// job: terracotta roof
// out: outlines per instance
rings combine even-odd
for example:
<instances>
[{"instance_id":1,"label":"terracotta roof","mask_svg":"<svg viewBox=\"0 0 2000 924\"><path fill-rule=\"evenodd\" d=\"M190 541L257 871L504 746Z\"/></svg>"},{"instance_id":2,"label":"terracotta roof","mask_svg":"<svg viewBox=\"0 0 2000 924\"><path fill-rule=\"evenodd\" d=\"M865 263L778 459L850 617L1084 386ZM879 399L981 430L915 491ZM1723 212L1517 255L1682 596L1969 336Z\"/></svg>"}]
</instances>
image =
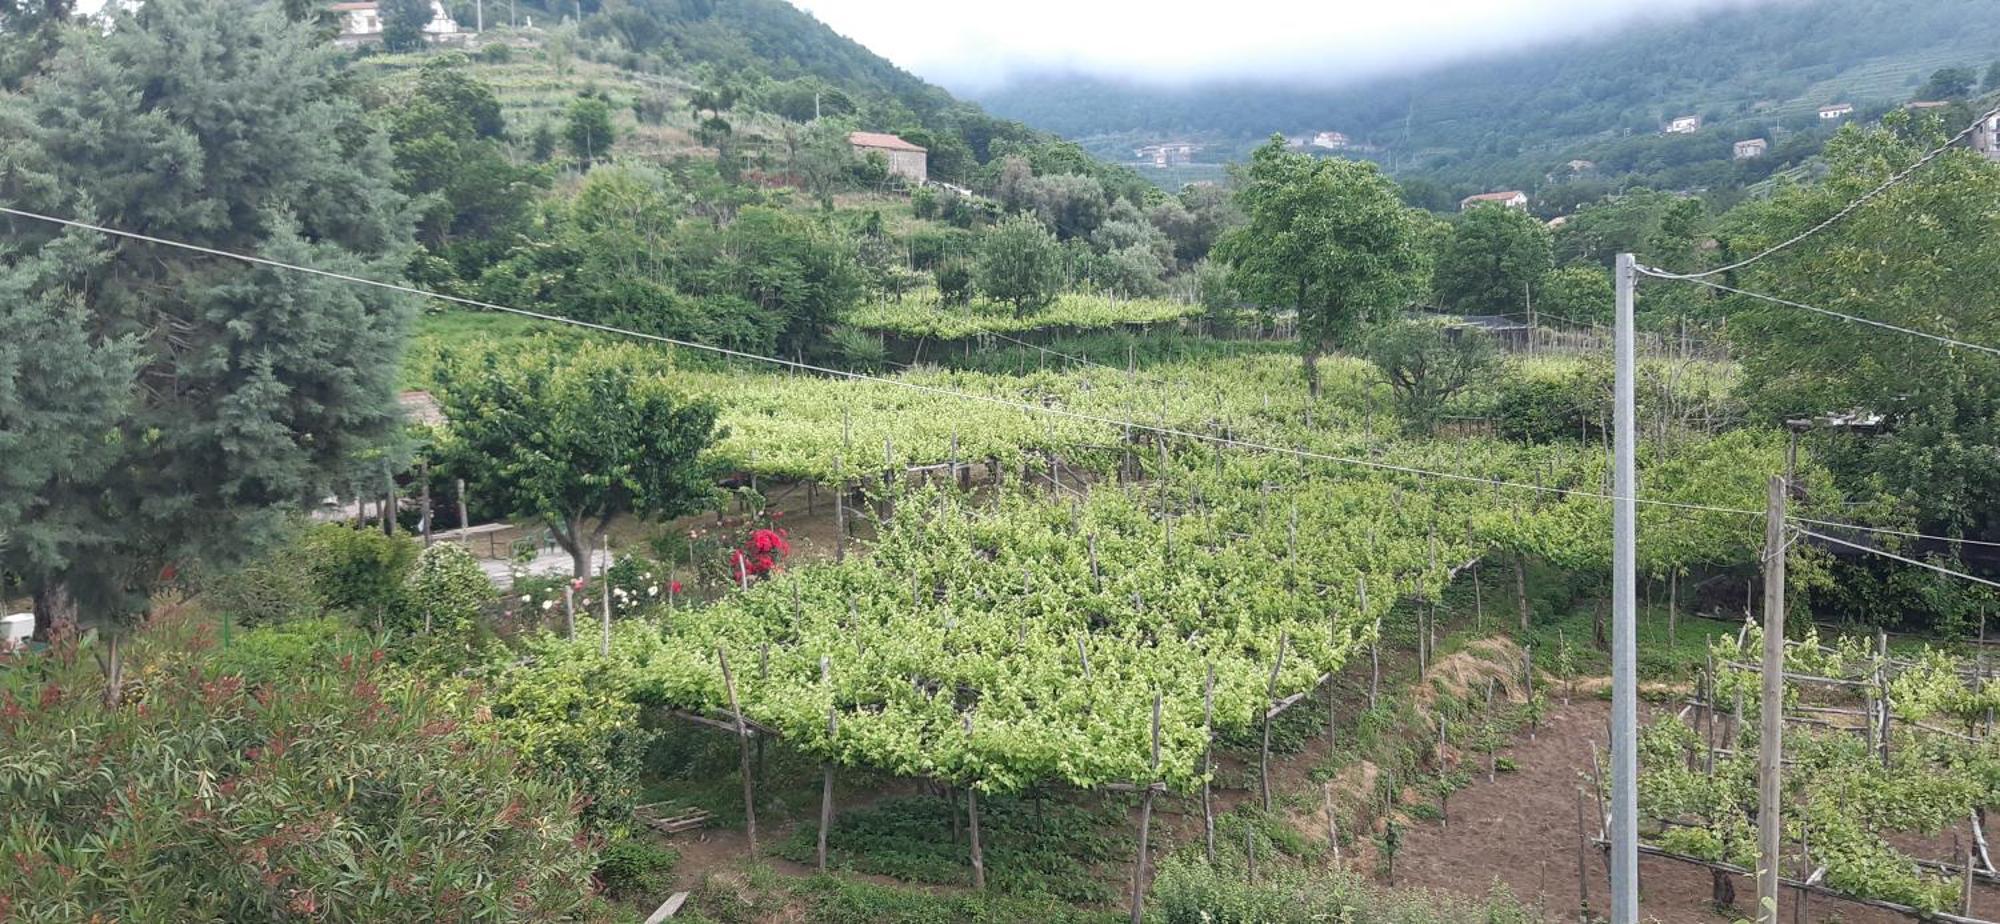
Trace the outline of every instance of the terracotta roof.
<instances>
[{"instance_id":1,"label":"terracotta roof","mask_svg":"<svg viewBox=\"0 0 2000 924\"><path fill-rule=\"evenodd\" d=\"M398 397L398 403L402 411L406 423L430 426L436 426L446 423L446 418L439 404L430 392L419 390L401 392Z\"/></svg>"},{"instance_id":2,"label":"terracotta roof","mask_svg":"<svg viewBox=\"0 0 2000 924\"><path fill-rule=\"evenodd\" d=\"M851 145L859 147L925 153L925 148L913 144L893 134L857 131L849 134L848 139Z\"/></svg>"}]
</instances>

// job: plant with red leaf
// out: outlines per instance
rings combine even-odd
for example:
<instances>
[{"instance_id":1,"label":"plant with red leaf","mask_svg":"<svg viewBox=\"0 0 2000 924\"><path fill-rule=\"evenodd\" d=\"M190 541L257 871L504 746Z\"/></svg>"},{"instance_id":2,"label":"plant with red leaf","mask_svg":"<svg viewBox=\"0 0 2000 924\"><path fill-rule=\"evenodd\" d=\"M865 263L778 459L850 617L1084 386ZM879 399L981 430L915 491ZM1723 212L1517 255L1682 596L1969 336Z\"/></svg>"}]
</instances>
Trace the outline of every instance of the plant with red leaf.
<instances>
[{"instance_id":1,"label":"plant with red leaf","mask_svg":"<svg viewBox=\"0 0 2000 924\"><path fill-rule=\"evenodd\" d=\"M768 577L792 551L786 530L767 528L760 528L751 531L741 547L730 552L729 566L732 577L742 581L752 578Z\"/></svg>"}]
</instances>

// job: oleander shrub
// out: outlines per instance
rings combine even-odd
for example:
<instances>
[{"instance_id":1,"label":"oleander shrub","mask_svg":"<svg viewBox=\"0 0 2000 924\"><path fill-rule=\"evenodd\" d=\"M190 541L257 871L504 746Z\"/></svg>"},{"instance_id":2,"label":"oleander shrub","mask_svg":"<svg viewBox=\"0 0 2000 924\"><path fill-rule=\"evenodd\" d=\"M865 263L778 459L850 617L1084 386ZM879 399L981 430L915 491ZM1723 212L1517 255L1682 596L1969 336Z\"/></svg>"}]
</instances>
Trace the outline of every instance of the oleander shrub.
<instances>
[{"instance_id":1,"label":"oleander shrub","mask_svg":"<svg viewBox=\"0 0 2000 924\"><path fill-rule=\"evenodd\" d=\"M126 650L132 686L120 707L104 706L101 674L89 653L67 648L14 661L0 675L0 810L0 919L10 922L103 921L541 921L592 917L594 854L568 787L530 771L455 694L404 675L374 653L255 683L217 669L209 627L167 618L139 631Z\"/></svg>"}]
</instances>

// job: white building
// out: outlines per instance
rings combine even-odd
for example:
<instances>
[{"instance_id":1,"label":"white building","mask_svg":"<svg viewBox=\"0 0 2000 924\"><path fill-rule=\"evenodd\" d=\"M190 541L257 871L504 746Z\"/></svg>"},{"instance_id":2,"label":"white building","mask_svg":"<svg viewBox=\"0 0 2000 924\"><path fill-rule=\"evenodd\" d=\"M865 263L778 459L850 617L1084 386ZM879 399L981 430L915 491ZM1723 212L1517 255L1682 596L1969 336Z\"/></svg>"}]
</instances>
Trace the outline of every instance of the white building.
<instances>
[{"instance_id":1,"label":"white building","mask_svg":"<svg viewBox=\"0 0 2000 924\"><path fill-rule=\"evenodd\" d=\"M1510 208L1526 209L1529 201L1525 192L1515 190L1494 192L1473 195L1461 200L1461 211L1483 204L1495 204Z\"/></svg>"},{"instance_id":2,"label":"white building","mask_svg":"<svg viewBox=\"0 0 2000 924\"><path fill-rule=\"evenodd\" d=\"M1854 107L1847 103L1839 103L1820 107L1818 111L1818 117L1823 121L1831 121L1844 118L1854 113Z\"/></svg>"},{"instance_id":3,"label":"white building","mask_svg":"<svg viewBox=\"0 0 2000 924\"><path fill-rule=\"evenodd\" d=\"M1684 115L1675 118L1670 121L1665 131L1671 134L1690 134L1698 132L1703 124L1700 115Z\"/></svg>"},{"instance_id":4,"label":"white building","mask_svg":"<svg viewBox=\"0 0 2000 924\"><path fill-rule=\"evenodd\" d=\"M1734 142L1734 158L1738 160L1754 159L1764 156L1768 149L1768 141L1762 137Z\"/></svg>"},{"instance_id":5,"label":"white building","mask_svg":"<svg viewBox=\"0 0 2000 924\"><path fill-rule=\"evenodd\" d=\"M371 0L335 3L331 8L339 17L340 32L334 41L342 47L351 48L382 41L384 21L378 3ZM432 19L423 26L422 33L426 41L435 44L453 44L467 41L472 33L463 31L438 0L431 0Z\"/></svg>"},{"instance_id":6,"label":"white building","mask_svg":"<svg viewBox=\"0 0 2000 924\"><path fill-rule=\"evenodd\" d=\"M1311 146L1331 150L1341 150L1350 146L1350 139L1343 133L1335 131L1322 131L1315 134L1311 142Z\"/></svg>"},{"instance_id":7,"label":"white building","mask_svg":"<svg viewBox=\"0 0 2000 924\"><path fill-rule=\"evenodd\" d=\"M2000 160L2000 115L1989 115L1978 123L1971 138L1971 142L1973 149L1991 159Z\"/></svg>"}]
</instances>

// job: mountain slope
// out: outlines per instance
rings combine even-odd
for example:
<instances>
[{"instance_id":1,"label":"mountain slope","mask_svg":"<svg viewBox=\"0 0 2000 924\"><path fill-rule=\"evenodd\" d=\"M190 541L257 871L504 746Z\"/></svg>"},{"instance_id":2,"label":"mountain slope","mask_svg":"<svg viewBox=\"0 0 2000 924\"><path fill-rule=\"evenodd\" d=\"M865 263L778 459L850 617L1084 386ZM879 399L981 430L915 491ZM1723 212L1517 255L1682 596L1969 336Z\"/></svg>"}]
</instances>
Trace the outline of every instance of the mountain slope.
<instances>
[{"instance_id":1,"label":"mountain slope","mask_svg":"<svg viewBox=\"0 0 2000 924\"><path fill-rule=\"evenodd\" d=\"M1727 154L1730 139L1814 131L1818 106L1839 101L1880 108L1905 100L1934 69L1949 66L1984 68L2000 55L2000 4L1987 0L1783 0L1684 20L1636 26L1607 39L1565 42L1419 73L1333 88L1258 84L1210 85L1179 91L1058 74L1032 78L978 96L992 111L1080 139L1102 154L1116 154L1134 138L1191 135L1215 141L1215 152L1240 151L1248 139L1326 130L1343 132L1393 166L1457 183L1528 183L1563 161L1587 157L1619 139L1653 135L1673 115L1701 114L1714 134L1700 159Z\"/></svg>"}]
</instances>

